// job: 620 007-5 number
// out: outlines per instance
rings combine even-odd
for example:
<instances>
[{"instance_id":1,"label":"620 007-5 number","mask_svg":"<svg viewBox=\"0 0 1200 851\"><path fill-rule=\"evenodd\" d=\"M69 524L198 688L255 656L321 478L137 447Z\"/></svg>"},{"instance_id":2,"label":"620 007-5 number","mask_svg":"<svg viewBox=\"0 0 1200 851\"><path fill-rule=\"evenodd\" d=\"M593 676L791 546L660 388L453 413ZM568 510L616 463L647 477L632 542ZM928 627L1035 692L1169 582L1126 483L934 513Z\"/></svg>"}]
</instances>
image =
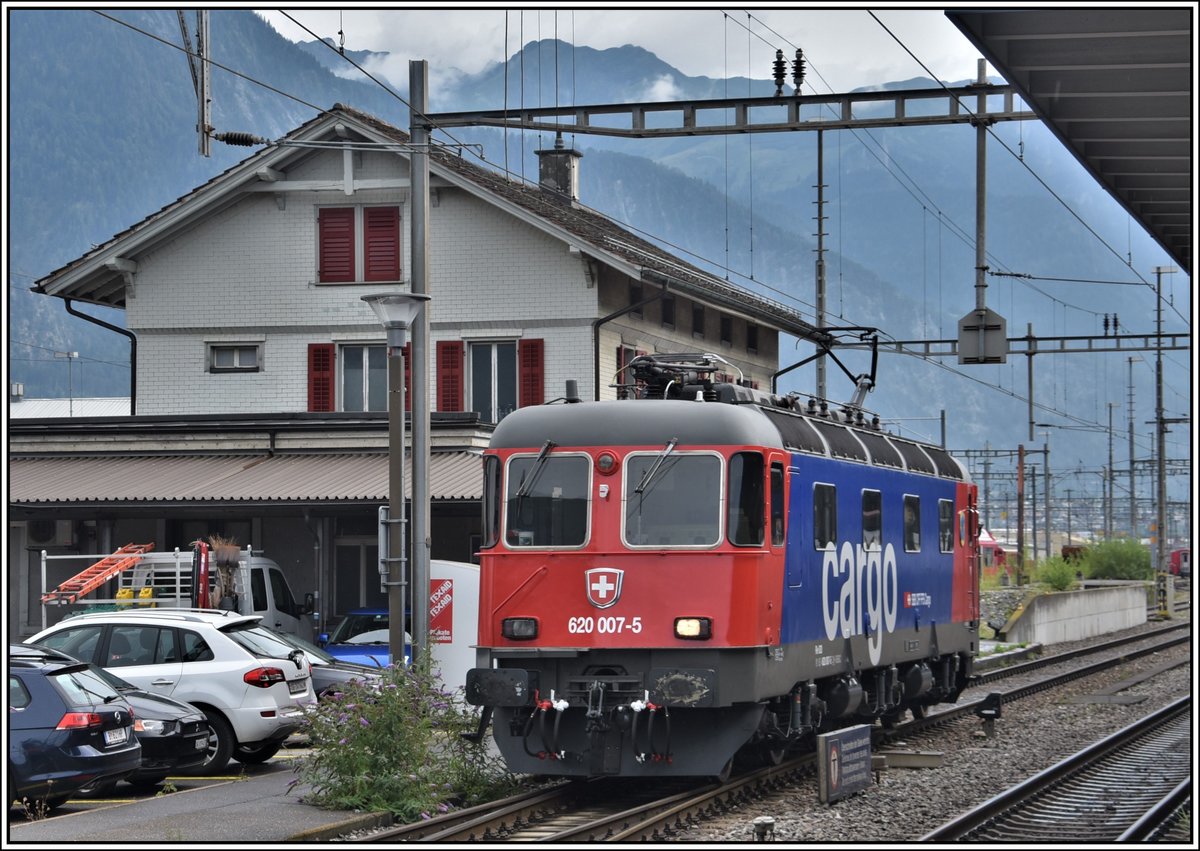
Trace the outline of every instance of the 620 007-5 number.
<instances>
[{"instance_id":1,"label":"620 007-5 number","mask_svg":"<svg viewBox=\"0 0 1200 851\"><path fill-rule=\"evenodd\" d=\"M572 634L619 634L625 632L639 634L642 629L642 620L640 616L629 618L621 616L583 616L581 617L571 617L568 622L568 632Z\"/></svg>"}]
</instances>

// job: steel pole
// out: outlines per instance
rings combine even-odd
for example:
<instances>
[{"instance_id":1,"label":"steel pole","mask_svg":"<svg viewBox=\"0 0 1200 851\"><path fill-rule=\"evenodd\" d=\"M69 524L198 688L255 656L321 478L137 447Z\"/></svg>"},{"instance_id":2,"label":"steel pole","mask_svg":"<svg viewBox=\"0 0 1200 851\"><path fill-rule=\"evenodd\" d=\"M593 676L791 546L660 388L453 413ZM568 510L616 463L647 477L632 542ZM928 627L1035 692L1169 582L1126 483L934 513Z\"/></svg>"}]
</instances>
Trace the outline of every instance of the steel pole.
<instances>
[{"instance_id":1,"label":"steel pole","mask_svg":"<svg viewBox=\"0 0 1200 851\"><path fill-rule=\"evenodd\" d=\"M411 639L414 664L422 658L421 651L427 649L429 626L430 551L429 486L430 449L429 396L429 310L427 305L414 323L412 337L412 463L413 473L412 496L412 561L413 595ZM424 60L410 61L410 138L413 146L410 163L411 179L411 208L412 294L426 295L430 288L428 276L429 160L430 133L428 123L428 62Z\"/></svg>"}]
</instances>

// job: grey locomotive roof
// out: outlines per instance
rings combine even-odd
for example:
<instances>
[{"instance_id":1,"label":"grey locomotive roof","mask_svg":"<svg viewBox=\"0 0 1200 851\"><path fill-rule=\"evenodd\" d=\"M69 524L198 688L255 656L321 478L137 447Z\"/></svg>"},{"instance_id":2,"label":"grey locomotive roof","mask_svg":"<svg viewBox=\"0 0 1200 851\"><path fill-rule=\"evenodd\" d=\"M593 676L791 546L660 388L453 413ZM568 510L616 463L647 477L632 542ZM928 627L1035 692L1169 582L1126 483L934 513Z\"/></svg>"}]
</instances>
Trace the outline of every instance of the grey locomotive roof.
<instances>
[{"instance_id":1,"label":"grey locomotive roof","mask_svg":"<svg viewBox=\"0 0 1200 851\"><path fill-rule=\"evenodd\" d=\"M690 446L737 445L776 447L822 456L965 481L970 479L962 465L943 449L828 420L753 404L648 399L545 405L518 409L505 417L496 427L489 448L538 450L549 438L561 449L606 446L664 446L669 439L677 437L680 450ZM803 436L788 425L804 427Z\"/></svg>"}]
</instances>

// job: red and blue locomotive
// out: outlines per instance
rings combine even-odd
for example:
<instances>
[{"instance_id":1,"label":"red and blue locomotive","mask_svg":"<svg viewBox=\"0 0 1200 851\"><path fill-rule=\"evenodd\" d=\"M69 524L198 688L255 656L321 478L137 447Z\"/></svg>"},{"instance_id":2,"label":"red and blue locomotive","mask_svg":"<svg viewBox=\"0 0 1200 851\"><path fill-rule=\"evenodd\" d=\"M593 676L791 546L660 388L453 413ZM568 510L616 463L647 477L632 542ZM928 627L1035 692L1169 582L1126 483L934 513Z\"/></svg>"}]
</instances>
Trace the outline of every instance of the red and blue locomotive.
<instances>
[{"instance_id":1,"label":"red and blue locomotive","mask_svg":"<svg viewBox=\"0 0 1200 851\"><path fill-rule=\"evenodd\" d=\"M906 710L920 716L930 704L954 701L967 683L978 644L979 586L975 489L962 466L942 449L883 433L861 413L710 380L719 365L711 355L639 356L629 366L641 386L636 400L546 405L515 410L497 425L484 460L484 539L481 553L479 664L466 678L467 701L481 707L510 770L521 773L575 776L726 776L736 757L775 762L820 731L857 723L894 723Z\"/></svg>"}]
</instances>

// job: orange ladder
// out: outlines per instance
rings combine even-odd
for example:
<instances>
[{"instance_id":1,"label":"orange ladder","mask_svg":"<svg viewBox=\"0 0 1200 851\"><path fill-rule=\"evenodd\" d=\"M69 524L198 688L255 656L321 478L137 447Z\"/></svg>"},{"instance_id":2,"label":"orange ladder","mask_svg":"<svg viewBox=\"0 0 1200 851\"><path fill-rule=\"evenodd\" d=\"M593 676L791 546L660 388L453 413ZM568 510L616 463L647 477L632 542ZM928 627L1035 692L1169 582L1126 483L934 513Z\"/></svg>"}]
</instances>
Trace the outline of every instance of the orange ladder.
<instances>
[{"instance_id":1,"label":"orange ladder","mask_svg":"<svg viewBox=\"0 0 1200 851\"><path fill-rule=\"evenodd\" d=\"M76 602L79 598L91 592L113 577L136 564L144 553L153 549L155 545L151 542L144 544L127 544L61 584L54 590L42 595L41 600L42 604L63 605Z\"/></svg>"}]
</instances>

